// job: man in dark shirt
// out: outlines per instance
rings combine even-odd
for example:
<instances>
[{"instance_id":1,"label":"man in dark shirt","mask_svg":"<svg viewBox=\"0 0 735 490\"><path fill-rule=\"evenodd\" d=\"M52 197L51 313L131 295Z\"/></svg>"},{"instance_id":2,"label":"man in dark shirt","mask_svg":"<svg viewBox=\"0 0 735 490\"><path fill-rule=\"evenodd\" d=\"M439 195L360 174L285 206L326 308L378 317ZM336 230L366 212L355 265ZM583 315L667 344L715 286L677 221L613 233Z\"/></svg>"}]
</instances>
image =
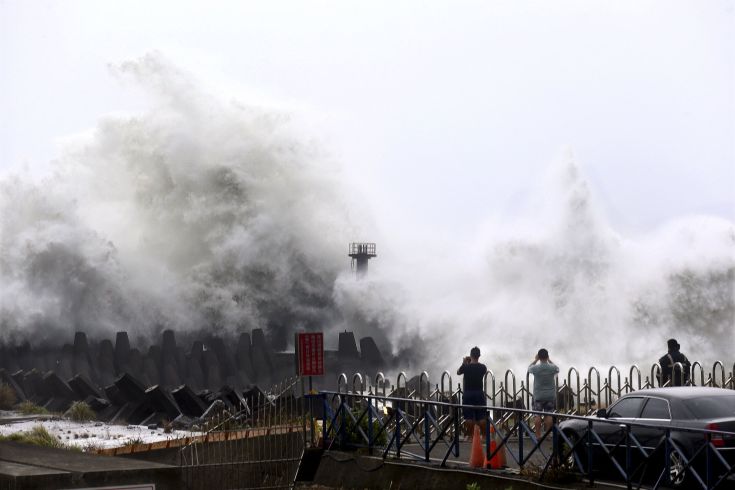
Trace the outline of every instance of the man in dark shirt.
<instances>
[{"instance_id":1,"label":"man in dark shirt","mask_svg":"<svg viewBox=\"0 0 735 490\"><path fill-rule=\"evenodd\" d=\"M689 379L691 366L686 356L679 351L680 346L674 338L667 341L668 353L659 359L659 364L661 367L661 386L665 385L671 379L670 386L679 386L686 385ZM681 363L681 367L676 364Z\"/></svg>"},{"instance_id":2,"label":"man in dark shirt","mask_svg":"<svg viewBox=\"0 0 735 490\"><path fill-rule=\"evenodd\" d=\"M484 364L479 363L480 349L476 346L470 350L470 356L464 358L463 363L457 371L457 375L463 375L463 394L462 405L480 406L485 407L487 403L485 393L483 387L484 376L487 372L487 368ZM481 435L485 433L486 421L486 410L482 408L463 407L464 423L465 432L468 436L472 434L476 423L480 426Z\"/></svg>"}]
</instances>

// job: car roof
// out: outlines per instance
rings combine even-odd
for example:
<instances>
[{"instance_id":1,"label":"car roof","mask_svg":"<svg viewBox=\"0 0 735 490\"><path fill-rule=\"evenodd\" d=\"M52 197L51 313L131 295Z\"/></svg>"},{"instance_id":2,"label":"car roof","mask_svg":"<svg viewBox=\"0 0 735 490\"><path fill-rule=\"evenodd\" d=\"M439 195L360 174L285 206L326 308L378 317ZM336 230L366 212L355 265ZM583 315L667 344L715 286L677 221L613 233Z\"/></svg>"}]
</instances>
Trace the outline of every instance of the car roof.
<instances>
[{"instance_id":1,"label":"car roof","mask_svg":"<svg viewBox=\"0 0 735 490\"><path fill-rule=\"evenodd\" d=\"M727 396L731 396L735 395L735 390L720 388L706 387L689 386L685 387L671 387L644 389L628 393L623 397L638 396L655 396L668 399L683 399L698 398L704 396L710 397Z\"/></svg>"}]
</instances>

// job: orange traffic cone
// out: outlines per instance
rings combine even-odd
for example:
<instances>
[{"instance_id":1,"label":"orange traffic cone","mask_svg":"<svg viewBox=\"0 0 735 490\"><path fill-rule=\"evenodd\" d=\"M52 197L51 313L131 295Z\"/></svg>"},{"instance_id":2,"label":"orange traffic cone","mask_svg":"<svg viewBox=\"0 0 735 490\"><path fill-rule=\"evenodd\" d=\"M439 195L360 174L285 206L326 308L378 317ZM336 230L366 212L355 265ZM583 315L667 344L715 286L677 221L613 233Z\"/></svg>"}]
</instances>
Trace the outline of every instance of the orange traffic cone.
<instances>
[{"instance_id":1,"label":"orange traffic cone","mask_svg":"<svg viewBox=\"0 0 735 490\"><path fill-rule=\"evenodd\" d=\"M499 469L497 458L498 460L498 455L496 454L492 456L490 460L486 459L488 455L496 451L497 445L495 438L495 431L493 426L491 424L490 429L490 442L489 453L485 455L485 459L484 464L485 468L492 469Z\"/></svg>"},{"instance_id":2,"label":"orange traffic cone","mask_svg":"<svg viewBox=\"0 0 735 490\"><path fill-rule=\"evenodd\" d=\"M505 448L501 448L498 452L491 457L490 461L487 460L487 453L485 456L485 461L484 465L486 468L497 469L502 468L506 466ZM496 451L498 445L496 441L496 435L494 427L491 424L490 429L491 434L490 443L490 454Z\"/></svg>"},{"instance_id":3,"label":"orange traffic cone","mask_svg":"<svg viewBox=\"0 0 735 490\"><path fill-rule=\"evenodd\" d=\"M506 453L506 449L503 445L499 450L497 455L499 468L502 468L507 467ZM493 431L493 438L499 438L499 435Z\"/></svg>"},{"instance_id":4,"label":"orange traffic cone","mask_svg":"<svg viewBox=\"0 0 735 490\"><path fill-rule=\"evenodd\" d=\"M482 468L484 460L484 456L482 447L480 429L478 425L474 425L474 431L471 446L469 465L469 467L474 468Z\"/></svg>"}]
</instances>

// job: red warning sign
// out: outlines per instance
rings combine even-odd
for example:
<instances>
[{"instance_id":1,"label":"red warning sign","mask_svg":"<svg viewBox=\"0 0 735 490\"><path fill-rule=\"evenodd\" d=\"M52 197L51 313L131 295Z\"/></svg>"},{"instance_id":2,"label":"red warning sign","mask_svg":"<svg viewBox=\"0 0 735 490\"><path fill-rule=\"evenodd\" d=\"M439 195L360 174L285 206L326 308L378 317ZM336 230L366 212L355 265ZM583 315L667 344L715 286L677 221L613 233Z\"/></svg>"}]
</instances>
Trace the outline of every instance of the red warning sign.
<instances>
[{"instance_id":1,"label":"red warning sign","mask_svg":"<svg viewBox=\"0 0 735 490\"><path fill-rule=\"evenodd\" d=\"M324 362L323 333L320 332L316 333L296 333L296 348L298 376L319 376L324 375Z\"/></svg>"}]
</instances>

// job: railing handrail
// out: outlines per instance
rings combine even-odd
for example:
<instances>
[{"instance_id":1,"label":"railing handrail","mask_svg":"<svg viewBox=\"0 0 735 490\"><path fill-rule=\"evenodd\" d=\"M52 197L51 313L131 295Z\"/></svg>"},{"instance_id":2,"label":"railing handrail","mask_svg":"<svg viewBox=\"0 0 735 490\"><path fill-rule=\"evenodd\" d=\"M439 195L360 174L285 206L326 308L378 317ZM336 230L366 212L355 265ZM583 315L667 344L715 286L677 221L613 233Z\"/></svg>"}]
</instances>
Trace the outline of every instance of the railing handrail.
<instances>
[{"instance_id":1,"label":"railing handrail","mask_svg":"<svg viewBox=\"0 0 735 490\"><path fill-rule=\"evenodd\" d=\"M486 436L482 444L486 461L492 461L500 451L510 456L521 469L536 451L547 461L537 480L542 481L550 466L554 468L573 457L573 470L587 475L590 485L594 484L594 445L608 445L607 440L601 439L594 425L613 425L622 429L625 436L623 444L611 442L625 451L625 461L630 461L632 451L641 452L645 459L662 446L666 455L665 464L658 477L658 482L670 482L669 453L675 451L689 468L691 464L672 435L679 433L698 434L704 442L706 467L702 470L691 470L696 478L708 489L716 489L733 470L713 444L714 436L720 439L735 437L735 432L718 429L680 426L665 426L643 422L542 412L537 415L552 417L552 424L543 434L534 439L532 429L521 414L532 414L533 410L490 406L485 408ZM379 447L384 460L389 456L400 459L402 454L431 463L433 450L438 447L444 454L440 464L443 468L451 453L457 459L460 455L460 408L468 407L477 410L478 406L427 400L393 397L382 398L384 404L393 403L394 410L374 428L373 424L371 402L364 404L364 400L377 397L353 394L334 394L341 399L337 412L328 414L326 400L331 391L313 396L321 397L325 407L322 426L322 441L332 440L325 449L331 449L333 442L339 440L341 447L367 447L370 452ZM598 459L606 458L614 466L630 488L637 471L627 463L623 467L612 453L604 449ZM641 446L632 429L660 431L662 437L657 437L656 447ZM574 436L558 425L559 419L584 421L584 433ZM501 409L516 414L513 428L503 428L504 416L500 420L489 417L493 410ZM430 413L440 413L439 407L452 409L440 411L451 414L443 427L436 424ZM719 458L725 468L718 466L719 472L711 482L713 464ZM356 413L345 399L358 398L354 406L368 406ZM542 444L551 433L551 453L544 452ZM580 441L589 459L583 462L578 455ZM507 445L514 431L517 435L517 448L511 448ZM401 404L413 406L415 418L411 419ZM368 415L367 435L358 424ZM418 453L403 449L406 444L418 446ZM376 431L386 436L380 443L374 436ZM527 435L529 448L524 450L523 436ZM697 472L706 471L706 485ZM423 410L415 410L423 405ZM348 426L348 416L352 423Z\"/></svg>"},{"instance_id":2,"label":"railing handrail","mask_svg":"<svg viewBox=\"0 0 735 490\"><path fill-rule=\"evenodd\" d=\"M675 363L671 368L672 377L662 384L662 379L664 374L661 365L657 362L651 365L650 376L642 380L642 372L637 364L630 365L629 376L621 384L622 370L613 364L608 370L608 377L602 380L600 370L594 365L587 370L587 377L582 378L578 369L573 366L569 367L566 378L555 377L555 385L557 392L565 386L569 389L573 409L580 413L583 402L589 404L593 399L606 406L625 393L658 386L663 387L672 385L677 372L684 373L687 369L680 363ZM502 381L497 385L497 378L493 371L488 369L483 378L483 389L486 399L496 406L506 406L520 397L526 406L531 406L533 398L531 387L530 373L526 372L525 382L521 381L520 390L517 385L516 373L511 369L506 370ZM712 386L735 390L735 379L731 372L728 378L723 361L714 361L711 372L706 372L700 362L694 361L687 372L689 376L687 384L693 385ZM408 375L401 370L392 389L398 391L402 389L412 398L426 398L424 385L430 381L429 371L422 371L418 377L419 381L418 389L408 392ZM441 374L440 385L436 388L443 394L447 394L447 383L450 392L463 393L462 384L457 382L457 389L452 388L454 383L451 375L447 370ZM347 374L341 373L337 382L337 391L350 391ZM366 391L370 378L360 373L360 377L353 376L352 385L353 392L359 379L363 391ZM376 385L383 384L382 391L386 391L385 376L379 372L375 379ZM429 396L431 395L431 386L429 382ZM694 380L698 373L699 380Z\"/></svg>"},{"instance_id":3,"label":"railing handrail","mask_svg":"<svg viewBox=\"0 0 735 490\"><path fill-rule=\"evenodd\" d=\"M319 397L323 395L336 395L340 397L383 400L384 403L407 403L440 406L457 409L468 408L490 411L499 410L521 414L536 414L552 416L568 420L581 420L620 425L626 425L632 427L648 428L696 433L706 433L730 435L735 436L735 432L728 431L679 426L672 427L640 422L624 421L587 415L560 414L553 412L540 412L536 410L517 408L494 406L479 407L475 405L469 405L425 399L417 399L388 396L382 397L367 394L341 393L330 391L320 391L319 393L306 395L308 397Z\"/></svg>"},{"instance_id":4,"label":"railing handrail","mask_svg":"<svg viewBox=\"0 0 735 490\"><path fill-rule=\"evenodd\" d=\"M376 390L376 394L379 387L381 387L383 392L384 397L386 393L386 383L385 376L382 372L378 372L376 375L375 380Z\"/></svg>"},{"instance_id":5,"label":"railing handrail","mask_svg":"<svg viewBox=\"0 0 735 490\"><path fill-rule=\"evenodd\" d=\"M353 393L359 391L355 389L355 382L359 380L359 389L360 393L363 393L365 388L364 383L363 377L360 373L356 373L353 375L352 384L352 389Z\"/></svg>"},{"instance_id":6,"label":"railing handrail","mask_svg":"<svg viewBox=\"0 0 735 490\"><path fill-rule=\"evenodd\" d=\"M429 380L429 375L427 371L422 371L419 377L418 396L421 400L423 392L423 390L424 378L426 381L427 386L428 384L427 393L427 399L430 398L430 394L429 394L431 387Z\"/></svg>"}]
</instances>

